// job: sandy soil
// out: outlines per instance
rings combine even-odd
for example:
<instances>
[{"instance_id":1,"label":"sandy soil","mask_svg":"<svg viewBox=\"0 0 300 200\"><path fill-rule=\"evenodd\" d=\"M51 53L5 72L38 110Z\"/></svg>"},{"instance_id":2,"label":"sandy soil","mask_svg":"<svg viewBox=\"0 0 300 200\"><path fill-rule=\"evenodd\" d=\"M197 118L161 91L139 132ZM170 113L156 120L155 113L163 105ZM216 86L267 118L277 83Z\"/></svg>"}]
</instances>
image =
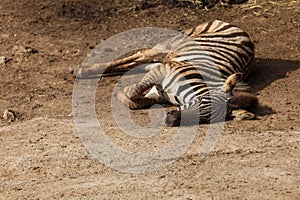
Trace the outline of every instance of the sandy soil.
<instances>
[{"instance_id":1,"label":"sandy soil","mask_svg":"<svg viewBox=\"0 0 300 200\"><path fill-rule=\"evenodd\" d=\"M0 55L8 59L0 65L0 112L8 108L16 112L17 118L13 123L0 118L0 199L300 199L300 127L299 123L300 89L300 36L300 1L250 1L244 4L225 7L219 4L210 10L177 6L168 6L161 4L151 4L143 9L136 9L137 1L120 0L108 1L85 0L41 1L16 1L2 0L0 4ZM142 173L130 173L114 169L94 158L84 145L84 140L75 128L72 110L72 99L74 80L69 73L69 68L81 64L91 49L109 37L126 30L148 26L182 30L215 18L235 24L248 32L256 45L256 53L253 70L248 80L258 95L262 108L258 111L262 119L249 121L229 121L225 123L223 131L210 154L205 157L199 157L199 150L205 137L208 125L193 127L196 132L185 152L176 159L170 154L171 164L154 171L149 171ZM157 134L144 138L130 136L117 127L112 116L111 103L112 93L119 77L106 77L98 84L96 96L96 111L108 138L118 147L134 152L149 152L158 151L174 139L177 133L177 128L164 128ZM149 120L147 110L129 112L138 124L143 124ZM182 137L182 141L188 140L190 136L188 129ZM131 167L125 163L123 170Z\"/></svg>"}]
</instances>

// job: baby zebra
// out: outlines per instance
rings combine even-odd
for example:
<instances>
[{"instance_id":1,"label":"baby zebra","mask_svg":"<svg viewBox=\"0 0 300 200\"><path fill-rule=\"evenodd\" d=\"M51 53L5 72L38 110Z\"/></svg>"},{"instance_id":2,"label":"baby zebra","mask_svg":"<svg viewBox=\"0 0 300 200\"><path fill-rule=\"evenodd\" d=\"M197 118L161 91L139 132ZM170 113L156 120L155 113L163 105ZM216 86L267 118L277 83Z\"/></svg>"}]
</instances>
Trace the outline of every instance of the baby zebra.
<instances>
[{"instance_id":1,"label":"baby zebra","mask_svg":"<svg viewBox=\"0 0 300 200\"><path fill-rule=\"evenodd\" d=\"M115 69L129 69L143 63L152 63L146 68L150 70L139 82L129 86L118 92L117 96L120 101L131 109L138 109L150 107L154 104L163 104L167 103L177 106L177 109L168 112L165 121L167 126L176 126L188 124L209 123L224 121L229 114L239 119L253 119L255 115L245 110L256 105L258 101L257 97L249 92L249 86L242 82L246 77L250 70L250 63L253 58L254 52L254 46L246 32L228 23L219 20L215 20L200 25L184 32L185 38L180 36L172 38L168 44L159 44L150 49L145 50L115 61L108 68L111 72ZM88 74L98 70L93 68L78 72L82 74ZM164 59L157 59L157 55L164 55ZM171 53L167 46L171 44Z\"/></svg>"}]
</instances>

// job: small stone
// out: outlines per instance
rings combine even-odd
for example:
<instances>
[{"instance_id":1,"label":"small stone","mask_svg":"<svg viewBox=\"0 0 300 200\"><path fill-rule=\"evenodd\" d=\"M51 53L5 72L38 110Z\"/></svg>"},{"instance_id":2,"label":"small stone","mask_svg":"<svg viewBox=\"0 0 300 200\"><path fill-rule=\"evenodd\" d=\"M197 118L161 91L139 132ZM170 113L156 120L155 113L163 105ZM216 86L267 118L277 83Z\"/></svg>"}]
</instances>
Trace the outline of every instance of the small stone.
<instances>
[{"instance_id":1,"label":"small stone","mask_svg":"<svg viewBox=\"0 0 300 200\"><path fill-rule=\"evenodd\" d=\"M10 122L15 121L16 117L16 115L14 111L7 109L4 111L3 118L4 119Z\"/></svg>"},{"instance_id":2,"label":"small stone","mask_svg":"<svg viewBox=\"0 0 300 200\"><path fill-rule=\"evenodd\" d=\"M26 47L21 46L14 46L12 49L12 54L15 55L23 55L28 52L27 51L25 48Z\"/></svg>"},{"instance_id":3,"label":"small stone","mask_svg":"<svg viewBox=\"0 0 300 200\"><path fill-rule=\"evenodd\" d=\"M8 58L4 56L0 56L0 64L6 64L8 62Z\"/></svg>"},{"instance_id":4,"label":"small stone","mask_svg":"<svg viewBox=\"0 0 300 200\"><path fill-rule=\"evenodd\" d=\"M21 46L20 45L18 46L14 46L12 49L12 54L15 55L26 55L31 54L38 53L38 50L37 50L33 48Z\"/></svg>"}]
</instances>

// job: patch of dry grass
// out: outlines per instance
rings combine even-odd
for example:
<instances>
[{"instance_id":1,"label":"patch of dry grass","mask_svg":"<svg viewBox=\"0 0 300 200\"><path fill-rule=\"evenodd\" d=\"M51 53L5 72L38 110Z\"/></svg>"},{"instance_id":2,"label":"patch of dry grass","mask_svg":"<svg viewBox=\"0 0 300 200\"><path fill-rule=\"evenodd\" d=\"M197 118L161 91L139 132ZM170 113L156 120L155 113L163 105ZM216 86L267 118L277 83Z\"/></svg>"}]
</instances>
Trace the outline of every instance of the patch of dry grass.
<instances>
[{"instance_id":1,"label":"patch of dry grass","mask_svg":"<svg viewBox=\"0 0 300 200\"><path fill-rule=\"evenodd\" d=\"M263 1L251 0L246 3L247 4L241 5L241 6L243 10L249 10L258 9L256 8L262 9L265 5L269 4L280 7L293 7L297 5L298 3L298 7L300 5L300 1L299 0L287 1Z\"/></svg>"},{"instance_id":2,"label":"patch of dry grass","mask_svg":"<svg viewBox=\"0 0 300 200\"><path fill-rule=\"evenodd\" d=\"M249 0L246 4L240 5L241 9L248 12L250 11L256 16L273 16L277 13L284 7L289 10L290 9L300 8L300 1L298 0L289 1L285 0L278 1L274 1L254 0Z\"/></svg>"}]
</instances>

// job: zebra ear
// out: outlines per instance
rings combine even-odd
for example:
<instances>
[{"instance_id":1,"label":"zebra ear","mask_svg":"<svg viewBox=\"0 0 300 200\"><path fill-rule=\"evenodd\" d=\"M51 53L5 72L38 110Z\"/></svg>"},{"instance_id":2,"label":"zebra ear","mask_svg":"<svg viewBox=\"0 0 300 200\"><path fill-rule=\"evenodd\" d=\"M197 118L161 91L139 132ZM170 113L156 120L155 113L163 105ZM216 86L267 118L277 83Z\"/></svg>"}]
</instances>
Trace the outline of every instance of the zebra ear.
<instances>
[{"instance_id":1,"label":"zebra ear","mask_svg":"<svg viewBox=\"0 0 300 200\"><path fill-rule=\"evenodd\" d=\"M243 73L242 73L238 72L240 73L235 73L229 76L226 80L224 84L224 88L223 86L225 92L227 93L227 92L231 93L233 89L236 85L237 84L241 81L243 77Z\"/></svg>"}]
</instances>

